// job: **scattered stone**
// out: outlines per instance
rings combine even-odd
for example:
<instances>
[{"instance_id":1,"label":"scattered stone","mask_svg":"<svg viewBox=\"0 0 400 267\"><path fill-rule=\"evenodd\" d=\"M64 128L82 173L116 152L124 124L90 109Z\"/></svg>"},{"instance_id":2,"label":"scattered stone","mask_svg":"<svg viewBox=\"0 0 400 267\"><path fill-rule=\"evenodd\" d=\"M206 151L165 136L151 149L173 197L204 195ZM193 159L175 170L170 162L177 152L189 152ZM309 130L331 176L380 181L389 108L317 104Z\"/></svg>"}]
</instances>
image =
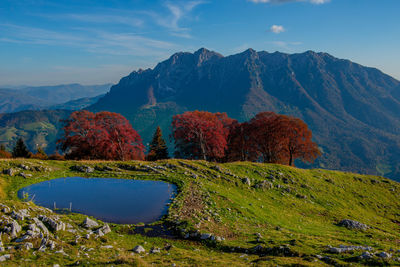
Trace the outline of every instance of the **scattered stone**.
<instances>
[{"instance_id":1,"label":"scattered stone","mask_svg":"<svg viewBox=\"0 0 400 267\"><path fill-rule=\"evenodd\" d=\"M7 254L0 256L0 262L3 262L10 259L11 257L11 255L10 254Z\"/></svg>"},{"instance_id":2,"label":"scattered stone","mask_svg":"<svg viewBox=\"0 0 400 267\"><path fill-rule=\"evenodd\" d=\"M386 252L381 252L377 254L375 254L379 257L380 257L384 259L388 259L392 257L392 255Z\"/></svg>"},{"instance_id":3,"label":"scattered stone","mask_svg":"<svg viewBox=\"0 0 400 267\"><path fill-rule=\"evenodd\" d=\"M82 225L84 225L82 226L88 229L94 228L99 226L97 222L93 220L88 217L86 217Z\"/></svg>"},{"instance_id":4,"label":"scattered stone","mask_svg":"<svg viewBox=\"0 0 400 267\"><path fill-rule=\"evenodd\" d=\"M13 218L17 220L24 220L25 217L29 217L30 216L28 211L25 209L21 209L23 210L20 210L16 212L17 211L12 211L11 216Z\"/></svg>"},{"instance_id":5,"label":"scattered stone","mask_svg":"<svg viewBox=\"0 0 400 267\"><path fill-rule=\"evenodd\" d=\"M76 166L72 166L71 169L79 172L88 173L92 173L94 172L94 168L93 168L89 166L81 165L83 166L77 165Z\"/></svg>"},{"instance_id":6,"label":"scattered stone","mask_svg":"<svg viewBox=\"0 0 400 267\"><path fill-rule=\"evenodd\" d=\"M151 255L152 254L160 253L161 252L160 248L155 248L153 247L150 251Z\"/></svg>"},{"instance_id":7,"label":"scattered stone","mask_svg":"<svg viewBox=\"0 0 400 267\"><path fill-rule=\"evenodd\" d=\"M367 260L373 258L373 256L370 252L366 251L364 252L363 252L361 256L358 258Z\"/></svg>"},{"instance_id":8,"label":"scattered stone","mask_svg":"<svg viewBox=\"0 0 400 267\"><path fill-rule=\"evenodd\" d=\"M107 224L106 224L100 228L99 229L104 235L110 233L111 231L111 229L109 225Z\"/></svg>"},{"instance_id":9,"label":"scattered stone","mask_svg":"<svg viewBox=\"0 0 400 267\"><path fill-rule=\"evenodd\" d=\"M53 252L56 254L61 254L65 256L67 256L69 255L62 250L64 249L61 249L58 251Z\"/></svg>"},{"instance_id":10,"label":"scattered stone","mask_svg":"<svg viewBox=\"0 0 400 267\"><path fill-rule=\"evenodd\" d=\"M23 244L22 243L21 248L27 250L33 249L33 244L29 242Z\"/></svg>"},{"instance_id":11,"label":"scattered stone","mask_svg":"<svg viewBox=\"0 0 400 267\"><path fill-rule=\"evenodd\" d=\"M138 245L133 248L133 252L140 254L140 253L144 253L145 251L145 249L140 245Z\"/></svg>"},{"instance_id":12,"label":"scattered stone","mask_svg":"<svg viewBox=\"0 0 400 267\"><path fill-rule=\"evenodd\" d=\"M1 205L1 209L2 207L1 211L4 213L9 213L10 212L10 208L5 205Z\"/></svg>"},{"instance_id":13,"label":"scattered stone","mask_svg":"<svg viewBox=\"0 0 400 267\"><path fill-rule=\"evenodd\" d=\"M203 240L210 239L213 235L209 233L203 233L202 235L201 233L200 239Z\"/></svg>"},{"instance_id":14,"label":"scattered stone","mask_svg":"<svg viewBox=\"0 0 400 267\"><path fill-rule=\"evenodd\" d=\"M22 164L21 163L18 167L24 170L30 170L30 167L26 165Z\"/></svg>"},{"instance_id":15,"label":"scattered stone","mask_svg":"<svg viewBox=\"0 0 400 267\"><path fill-rule=\"evenodd\" d=\"M296 197L302 199L307 199L307 196L299 194L296 194Z\"/></svg>"},{"instance_id":16,"label":"scattered stone","mask_svg":"<svg viewBox=\"0 0 400 267\"><path fill-rule=\"evenodd\" d=\"M273 184L270 182L266 180L264 180L254 185L254 188L259 189L271 189L273 188Z\"/></svg>"},{"instance_id":17,"label":"scattered stone","mask_svg":"<svg viewBox=\"0 0 400 267\"><path fill-rule=\"evenodd\" d=\"M11 238L16 238L18 233L23 229L21 227L16 221L12 220L7 226L9 227L6 230L6 232L10 233Z\"/></svg>"},{"instance_id":18,"label":"scattered stone","mask_svg":"<svg viewBox=\"0 0 400 267\"><path fill-rule=\"evenodd\" d=\"M39 218L34 217L33 220L37 227L47 236L49 235L49 230L47 228L43 223L43 222L38 219Z\"/></svg>"},{"instance_id":19,"label":"scattered stone","mask_svg":"<svg viewBox=\"0 0 400 267\"><path fill-rule=\"evenodd\" d=\"M334 247L328 246L329 250L329 252L338 254L347 252L352 251L359 250L368 251L372 251L372 248L368 246L367 247L363 246L351 246L341 245L338 247Z\"/></svg>"},{"instance_id":20,"label":"scattered stone","mask_svg":"<svg viewBox=\"0 0 400 267\"><path fill-rule=\"evenodd\" d=\"M101 246L101 248L106 249L111 249L114 247L111 245L107 245L105 246Z\"/></svg>"},{"instance_id":21,"label":"scattered stone","mask_svg":"<svg viewBox=\"0 0 400 267\"><path fill-rule=\"evenodd\" d=\"M348 219L343 219L345 220L340 221L338 225L341 226L345 227L352 230L365 230L369 228L370 227L366 225L357 221Z\"/></svg>"},{"instance_id":22,"label":"scattered stone","mask_svg":"<svg viewBox=\"0 0 400 267\"><path fill-rule=\"evenodd\" d=\"M242 183L247 184L249 187L251 184L251 180L250 179L246 177L247 178L242 178Z\"/></svg>"},{"instance_id":23,"label":"scattered stone","mask_svg":"<svg viewBox=\"0 0 400 267\"><path fill-rule=\"evenodd\" d=\"M225 239L219 236L216 236L215 239L215 241L220 242L224 240Z\"/></svg>"},{"instance_id":24,"label":"scattered stone","mask_svg":"<svg viewBox=\"0 0 400 267\"><path fill-rule=\"evenodd\" d=\"M23 172L22 171L19 175L24 178L27 179L27 178L31 178L32 176L32 174L27 174Z\"/></svg>"},{"instance_id":25,"label":"scattered stone","mask_svg":"<svg viewBox=\"0 0 400 267\"><path fill-rule=\"evenodd\" d=\"M61 222L54 218L55 219L46 216L44 215L39 215L39 219L43 222L50 226L50 228L54 231L58 231L62 230L65 231L65 227L66 227L65 223Z\"/></svg>"},{"instance_id":26,"label":"scattered stone","mask_svg":"<svg viewBox=\"0 0 400 267\"><path fill-rule=\"evenodd\" d=\"M3 170L3 174L9 175L10 176L14 176L15 173L16 175L17 170L12 168L8 168L10 169L5 169Z\"/></svg>"}]
</instances>

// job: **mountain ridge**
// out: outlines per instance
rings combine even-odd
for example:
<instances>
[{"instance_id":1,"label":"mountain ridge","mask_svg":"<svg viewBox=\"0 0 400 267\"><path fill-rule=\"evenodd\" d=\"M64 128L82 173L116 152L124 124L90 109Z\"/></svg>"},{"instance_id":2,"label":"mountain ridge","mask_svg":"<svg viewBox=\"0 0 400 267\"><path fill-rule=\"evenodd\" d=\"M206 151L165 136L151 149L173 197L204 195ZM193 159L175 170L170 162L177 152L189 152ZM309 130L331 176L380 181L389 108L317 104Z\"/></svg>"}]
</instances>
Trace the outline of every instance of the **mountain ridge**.
<instances>
[{"instance_id":1,"label":"mountain ridge","mask_svg":"<svg viewBox=\"0 0 400 267\"><path fill-rule=\"evenodd\" d=\"M54 109L54 106L68 106L70 101L76 101L83 98L90 98L97 97L107 92L111 86L111 84L96 85L83 85L74 83L72 84L67 84L47 86L25 86L20 88L10 89L0 89L0 113L8 113L17 112L25 110L31 110ZM74 106L83 106L85 105L75 105L69 106L70 109ZM86 101L89 105L93 103L87 99Z\"/></svg>"},{"instance_id":2,"label":"mountain ridge","mask_svg":"<svg viewBox=\"0 0 400 267\"><path fill-rule=\"evenodd\" d=\"M249 49L237 54L226 56L203 48L193 53L183 52L176 53L151 69L134 71L111 88L110 92L89 108L93 111L107 110L121 113L127 117L139 131L147 142L146 136L153 134L145 130L157 127L152 121L145 121L142 114L146 108L148 113L161 103L171 103L175 110L168 109L169 114L184 110L207 110L213 112L227 112L228 115L241 121L248 120L258 112L268 110L299 117L307 122L313 131L315 139L320 145L324 153L316 166L334 169L349 170L374 174L385 174L378 171L380 165L389 166L391 175L397 176L400 172L400 165L394 160L400 156L400 118L400 82L375 68L365 67L349 60L339 59L327 53L308 51L303 53L289 54L278 52L271 53ZM163 116L159 106L155 116L161 124L164 132L170 132L170 119ZM137 121L137 116L141 117L141 122Z\"/></svg>"}]
</instances>

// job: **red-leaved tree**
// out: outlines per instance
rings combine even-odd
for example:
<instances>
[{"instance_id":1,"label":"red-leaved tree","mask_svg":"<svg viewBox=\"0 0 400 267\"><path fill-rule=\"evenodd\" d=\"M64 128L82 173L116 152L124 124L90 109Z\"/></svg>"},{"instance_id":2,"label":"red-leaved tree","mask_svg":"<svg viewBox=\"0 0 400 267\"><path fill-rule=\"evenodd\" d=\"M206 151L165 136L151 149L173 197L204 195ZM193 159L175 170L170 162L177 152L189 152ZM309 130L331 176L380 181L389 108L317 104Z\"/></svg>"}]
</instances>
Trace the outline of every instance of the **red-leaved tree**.
<instances>
[{"instance_id":1,"label":"red-leaved tree","mask_svg":"<svg viewBox=\"0 0 400 267\"><path fill-rule=\"evenodd\" d=\"M277 114L273 112L260 112L248 122L236 124L231 131L228 140L228 146L227 161L261 161L267 163L275 163L293 165L296 158L306 162L312 162L321 154L316 143L312 141L312 133L304 122L297 118Z\"/></svg>"},{"instance_id":2,"label":"red-leaved tree","mask_svg":"<svg viewBox=\"0 0 400 267\"><path fill-rule=\"evenodd\" d=\"M294 164L294 160L298 158L305 162L312 162L321 154L316 143L312 141L312 132L308 128L307 124L303 121L297 118L284 116L287 122L287 126L284 130L284 135L286 139L286 150L288 162L289 166Z\"/></svg>"},{"instance_id":3,"label":"red-leaved tree","mask_svg":"<svg viewBox=\"0 0 400 267\"><path fill-rule=\"evenodd\" d=\"M175 140L175 156L184 158L210 160L220 160L225 156L225 152L227 148L227 138L229 134L231 125L234 125L235 120L231 119L224 113L213 113L201 111L194 111L174 116L172 124L173 132L173 136Z\"/></svg>"},{"instance_id":4,"label":"red-leaved tree","mask_svg":"<svg viewBox=\"0 0 400 267\"><path fill-rule=\"evenodd\" d=\"M64 133L63 137L58 142L59 148L66 152L66 157L70 159L95 159L118 160L144 160L144 147L140 136L132 127L128 120L120 114L109 112L100 112L95 114L85 110L83 111L76 111L71 114L69 119L65 120Z\"/></svg>"}]
</instances>

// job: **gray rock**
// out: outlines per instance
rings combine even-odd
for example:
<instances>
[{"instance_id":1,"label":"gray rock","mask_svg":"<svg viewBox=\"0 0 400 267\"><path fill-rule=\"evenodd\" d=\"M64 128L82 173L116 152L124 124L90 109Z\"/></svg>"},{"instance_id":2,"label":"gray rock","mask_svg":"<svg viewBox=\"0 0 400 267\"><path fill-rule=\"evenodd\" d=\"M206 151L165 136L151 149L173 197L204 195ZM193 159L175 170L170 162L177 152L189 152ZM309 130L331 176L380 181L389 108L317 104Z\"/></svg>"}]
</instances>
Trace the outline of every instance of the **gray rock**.
<instances>
[{"instance_id":1,"label":"gray rock","mask_svg":"<svg viewBox=\"0 0 400 267\"><path fill-rule=\"evenodd\" d=\"M152 254L160 253L161 252L160 248L155 248L153 247L150 251L151 255Z\"/></svg>"},{"instance_id":2,"label":"gray rock","mask_svg":"<svg viewBox=\"0 0 400 267\"><path fill-rule=\"evenodd\" d=\"M339 254L344 252L347 250L340 248L333 247L329 249L329 252Z\"/></svg>"},{"instance_id":3,"label":"gray rock","mask_svg":"<svg viewBox=\"0 0 400 267\"><path fill-rule=\"evenodd\" d=\"M51 218L43 215L39 215L39 219L44 223L48 225L51 229L51 230L56 231L61 231L62 229L64 232L66 227L65 223L62 222L55 218Z\"/></svg>"},{"instance_id":4,"label":"gray rock","mask_svg":"<svg viewBox=\"0 0 400 267\"><path fill-rule=\"evenodd\" d=\"M202 240L211 239L209 238L213 237L213 235L209 233L203 233L202 235L201 233L200 239Z\"/></svg>"},{"instance_id":5,"label":"gray rock","mask_svg":"<svg viewBox=\"0 0 400 267\"><path fill-rule=\"evenodd\" d=\"M28 250L33 249L33 244L28 242L26 243L25 243L21 245L21 249L23 249Z\"/></svg>"},{"instance_id":6,"label":"gray rock","mask_svg":"<svg viewBox=\"0 0 400 267\"><path fill-rule=\"evenodd\" d=\"M79 172L89 173L93 173L94 172L94 168L91 168L93 167L82 165L84 166L75 165L77 166L73 166L72 169Z\"/></svg>"},{"instance_id":7,"label":"gray rock","mask_svg":"<svg viewBox=\"0 0 400 267\"><path fill-rule=\"evenodd\" d=\"M242 178L242 183L247 184L249 187L251 184L251 180L250 179L246 177L247 178Z\"/></svg>"},{"instance_id":8,"label":"gray rock","mask_svg":"<svg viewBox=\"0 0 400 267\"><path fill-rule=\"evenodd\" d=\"M26 218L24 217L29 217L30 216L29 212L25 209L21 209L23 210L16 211L12 211L11 216L13 218L17 220L23 220Z\"/></svg>"},{"instance_id":9,"label":"gray rock","mask_svg":"<svg viewBox=\"0 0 400 267\"><path fill-rule=\"evenodd\" d=\"M105 225L96 230L95 233L101 236L102 236L111 232L111 229L108 224L105 224Z\"/></svg>"},{"instance_id":10,"label":"gray rock","mask_svg":"<svg viewBox=\"0 0 400 267\"><path fill-rule=\"evenodd\" d=\"M37 227L47 236L49 235L49 231L47 227L43 224L43 222L38 219L39 218L34 217L33 220Z\"/></svg>"},{"instance_id":11,"label":"gray rock","mask_svg":"<svg viewBox=\"0 0 400 267\"><path fill-rule=\"evenodd\" d=\"M26 165L22 164L21 163L18 167L24 170L30 170L30 167Z\"/></svg>"},{"instance_id":12,"label":"gray rock","mask_svg":"<svg viewBox=\"0 0 400 267\"><path fill-rule=\"evenodd\" d=\"M377 254L375 254L379 257L380 257L384 259L388 259L392 257L392 255L386 252L381 252Z\"/></svg>"},{"instance_id":13,"label":"gray rock","mask_svg":"<svg viewBox=\"0 0 400 267\"><path fill-rule=\"evenodd\" d=\"M8 224L9 228L9 232L12 239L13 238L17 237L17 234L22 230L21 226L15 221L13 220Z\"/></svg>"},{"instance_id":14,"label":"gray rock","mask_svg":"<svg viewBox=\"0 0 400 267\"><path fill-rule=\"evenodd\" d=\"M0 262L3 262L10 259L11 257L11 255L10 254L7 254L0 256Z\"/></svg>"},{"instance_id":15,"label":"gray rock","mask_svg":"<svg viewBox=\"0 0 400 267\"><path fill-rule=\"evenodd\" d=\"M101 246L101 248L106 249L111 249L114 247L111 245L104 245L106 246Z\"/></svg>"},{"instance_id":16,"label":"gray rock","mask_svg":"<svg viewBox=\"0 0 400 267\"><path fill-rule=\"evenodd\" d=\"M99 226L97 222L93 220L88 217L86 217L82 225L84 225L82 226L88 229L94 228Z\"/></svg>"},{"instance_id":17,"label":"gray rock","mask_svg":"<svg viewBox=\"0 0 400 267\"><path fill-rule=\"evenodd\" d=\"M273 184L270 182L266 180L262 181L258 183L255 186L254 184L254 188L259 189L271 189L273 188Z\"/></svg>"},{"instance_id":18,"label":"gray rock","mask_svg":"<svg viewBox=\"0 0 400 267\"><path fill-rule=\"evenodd\" d=\"M27 179L27 178L31 178L32 176L32 174L27 174L23 172L22 171L19 175L24 178Z\"/></svg>"},{"instance_id":19,"label":"gray rock","mask_svg":"<svg viewBox=\"0 0 400 267\"><path fill-rule=\"evenodd\" d=\"M338 225L341 226L345 227L352 230L365 230L369 228L370 227L366 225L357 221L348 219L343 219L345 220L340 221Z\"/></svg>"},{"instance_id":20,"label":"gray rock","mask_svg":"<svg viewBox=\"0 0 400 267\"><path fill-rule=\"evenodd\" d=\"M10 212L10 208L6 206L2 207L1 211L4 213L9 213Z\"/></svg>"},{"instance_id":21,"label":"gray rock","mask_svg":"<svg viewBox=\"0 0 400 267\"><path fill-rule=\"evenodd\" d=\"M5 169L3 170L3 174L9 175L10 176L14 176L16 174L17 170L12 168L8 168L10 169Z\"/></svg>"},{"instance_id":22,"label":"gray rock","mask_svg":"<svg viewBox=\"0 0 400 267\"><path fill-rule=\"evenodd\" d=\"M140 253L144 253L145 251L145 249L140 245L138 245L133 248L133 252L140 254Z\"/></svg>"},{"instance_id":23,"label":"gray rock","mask_svg":"<svg viewBox=\"0 0 400 267\"><path fill-rule=\"evenodd\" d=\"M358 258L362 259L366 259L367 260L373 258L373 256L370 252L366 251L367 252L363 252L361 256Z\"/></svg>"},{"instance_id":24,"label":"gray rock","mask_svg":"<svg viewBox=\"0 0 400 267\"><path fill-rule=\"evenodd\" d=\"M372 251L372 248L367 246L351 246L341 245L338 247L330 247L329 245L329 251L332 253L336 253L338 254L350 251L360 250L367 251Z\"/></svg>"}]
</instances>

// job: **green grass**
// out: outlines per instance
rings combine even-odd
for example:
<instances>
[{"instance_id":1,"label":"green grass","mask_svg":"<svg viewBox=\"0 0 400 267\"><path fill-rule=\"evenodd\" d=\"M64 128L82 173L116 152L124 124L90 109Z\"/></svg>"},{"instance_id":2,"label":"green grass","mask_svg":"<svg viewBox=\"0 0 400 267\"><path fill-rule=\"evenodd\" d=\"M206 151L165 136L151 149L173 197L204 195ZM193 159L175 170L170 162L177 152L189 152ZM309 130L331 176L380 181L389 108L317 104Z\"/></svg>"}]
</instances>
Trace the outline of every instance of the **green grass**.
<instances>
[{"instance_id":1,"label":"green grass","mask_svg":"<svg viewBox=\"0 0 400 267\"><path fill-rule=\"evenodd\" d=\"M27 179L17 176L0 175L0 192L1 202L10 206L21 207L26 205L16 197L19 189L30 184L59 177L78 176L130 179L146 179L166 181L177 185L179 193L171 205L168 215L159 223L172 224L186 232L198 230L202 233L212 233L226 239L218 243L185 240L181 238L176 240L146 237L138 234L133 234L135 225L112 225L113 232L97 240L85 241L84 246L95 249L89 253L89 258L78 252L80 245L72 245L67 242L73 238L70 232L60 233L59 239L67 241L63 250L70 256L66 257L49 252L33 254L29 252L17 252L11 261L6 263L18 265L46 265L54 263L71 264L79 260L82 264L94 265L119 264L124 265L151 266L152 264L170 266L173 262L179 266L247 266L251 264L262 266L278 265L283 266L303 265L308 266L320 266L326 264L315 258L316 254L329 256L339 264L345 265L370 264L396 264L395 261L374 260L370 262L352 262L352 258L361 255L361 251L337 255L326 252L326 246L353 245L371 246L377 251L400 250L400 216L400 188L399 183L379 177L324 170L306 170L280 165L248 163L239 163L217 164L200 161L167 160L153 163L143 162L91 162L19 160L2 160L0 164L0 170L18 165L22 162L28 165L41 165L52 168L51 172L30 172L34 177ZM277 247L286 245L298 255L294 257L272 256L261 256L243 252L237 247L250 250L259 244L267 248ZM91 174L84 174L71 171L70 167L77 164L96 166L108 166L116 169L122 165L136 166L137 170L97 171ZM153 246L163 248L167 243L172 244L174 249L157 254L141 257L131 254L130 250L137 245L143 245L147 251ZM365 231L353 231L336 225L341 219L354 219L372 227ZM241 178L249 177L253 185L264 180L272 181L274 189L256 189L243 183ZM80 214L60 215L65 220L77 226L85 216ZM144 171L144 165L165 167L156 171ZM101 249L102 245L112 245L114 249ZM261 233L262 239L257 243L256 233ZM151 226L145 226L145 232L151 231ZM394 252L394 258L400 257L399 253ZM28 262L22 260L22 258L33 260Z\"/></svg>"}]
</instances>

